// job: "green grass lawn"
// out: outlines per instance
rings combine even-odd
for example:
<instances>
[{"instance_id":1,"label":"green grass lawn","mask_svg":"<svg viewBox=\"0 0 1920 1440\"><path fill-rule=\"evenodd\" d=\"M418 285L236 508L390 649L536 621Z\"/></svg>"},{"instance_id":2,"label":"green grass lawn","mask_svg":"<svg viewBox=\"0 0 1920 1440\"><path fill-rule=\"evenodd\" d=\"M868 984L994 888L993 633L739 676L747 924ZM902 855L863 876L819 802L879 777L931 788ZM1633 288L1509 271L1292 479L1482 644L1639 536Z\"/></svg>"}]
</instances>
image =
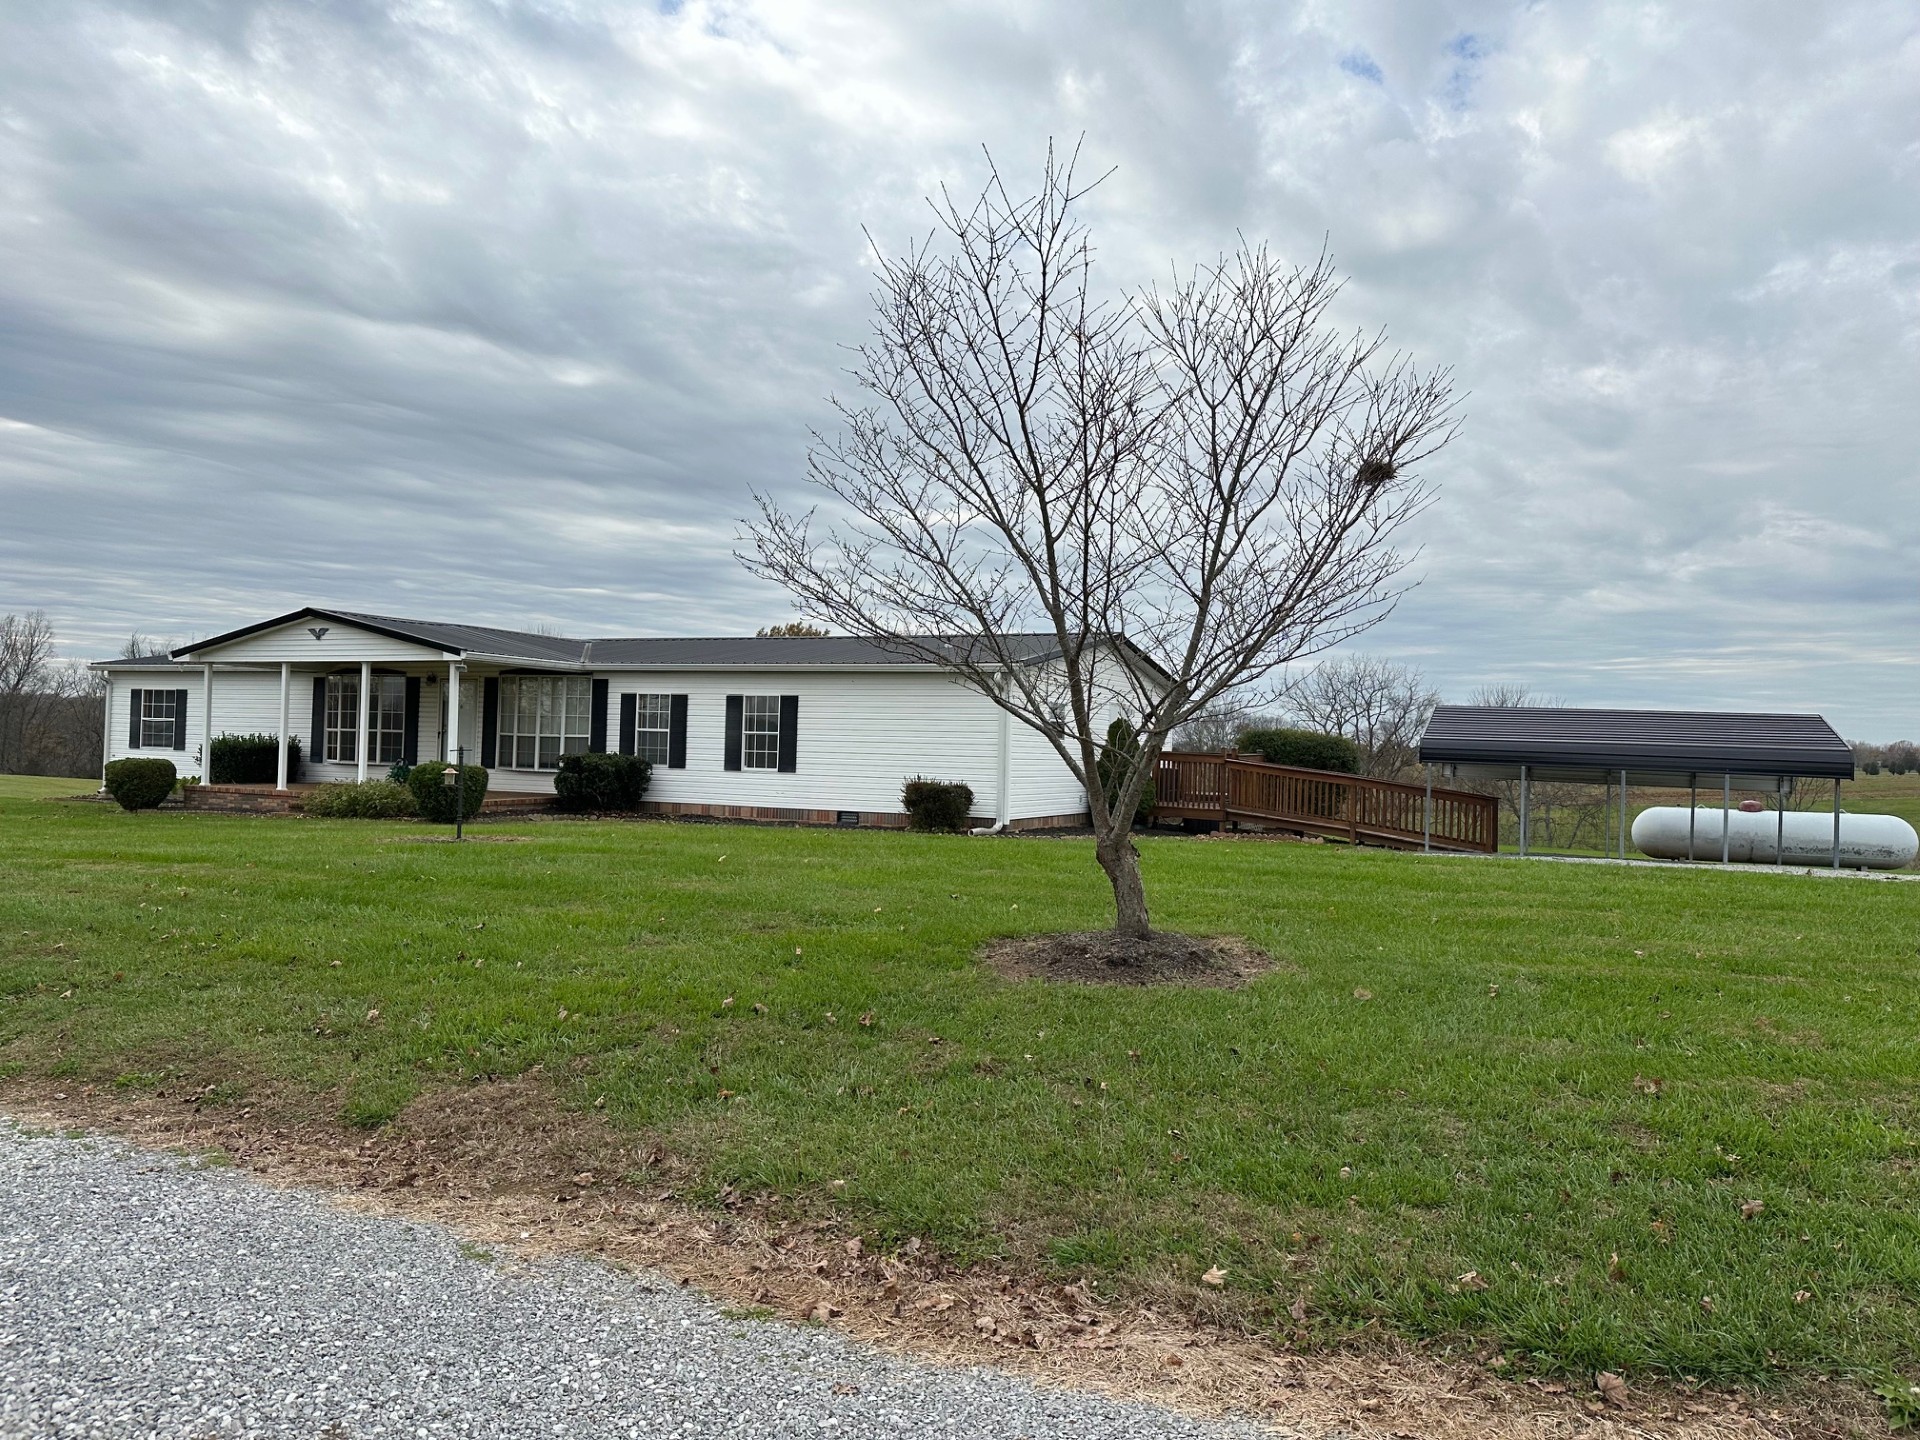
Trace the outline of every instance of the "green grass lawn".
<instances>
[{"instance_id":1,"label":"green grass lawn","mask_svg":"<svg viewBox=\"0 0 1920 1440\"><path fill-rule=\"evenodd\" d=\"M60 798L94 794L98 792L100 783L97 779L88 779L0 774L0 800L25 799Z\"/></svg>"},{"instance_id":2,"label":"green grass lawn","mask_svg":"<svg viewBox=\"0 0 1920 1440\"><path fill-rule=\"evenodd\" d=\"M156 1084L164 1071L337 1090L352 1122L379 1124L424 1086L541 1066L618 1123L660 1138L706 1179L776 1192L800 1209L836 1208L874 1237L926 1236L956 1256L1006 1256L1125 1286L1194 1288L1218 1264L1242 1316L1279 1334L1302 1296L1318 1343L1365 1332L1497 1340L1526 1365L1732 1378L1909 1370L1920 1349L1920 885L1436 858L1320 846L1153 839L1141 847L1160 924L1251 937L1286 964L1241 992L1044 986L998 981L973 956L989 936L1103 924L1109 902L1086 843L663 824L557 823L484 826L521 843L425 844L425 826L146 813L26 799L0 796L0 1063L16 1073Z\"/></svg>"}]
</instances>

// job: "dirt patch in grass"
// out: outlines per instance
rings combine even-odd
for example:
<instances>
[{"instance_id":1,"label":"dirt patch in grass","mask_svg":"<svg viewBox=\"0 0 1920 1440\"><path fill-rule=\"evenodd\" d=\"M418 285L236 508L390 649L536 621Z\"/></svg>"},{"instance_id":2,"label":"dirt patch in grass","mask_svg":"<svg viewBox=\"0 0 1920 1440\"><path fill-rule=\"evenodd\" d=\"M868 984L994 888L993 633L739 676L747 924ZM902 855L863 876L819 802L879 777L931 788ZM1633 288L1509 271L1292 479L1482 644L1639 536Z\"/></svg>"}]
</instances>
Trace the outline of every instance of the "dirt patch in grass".
<instances>
[{"instance_id":1,"label":"dirt patch in grass","mask_svg":"<svg viewBox=\"0 0 1920 1440\"><path fill-rule=\"evenodd\" d=\"M981 955L996 972L1009 980L1041 980L1064 983L1138 985L1178 985L1235 989L1277 967L1271 956L1237 937L1202 937L1159 931L1144 939L1125 937L1109 930L1007 937L988 942Z\"/></svg>"}]
</instances>

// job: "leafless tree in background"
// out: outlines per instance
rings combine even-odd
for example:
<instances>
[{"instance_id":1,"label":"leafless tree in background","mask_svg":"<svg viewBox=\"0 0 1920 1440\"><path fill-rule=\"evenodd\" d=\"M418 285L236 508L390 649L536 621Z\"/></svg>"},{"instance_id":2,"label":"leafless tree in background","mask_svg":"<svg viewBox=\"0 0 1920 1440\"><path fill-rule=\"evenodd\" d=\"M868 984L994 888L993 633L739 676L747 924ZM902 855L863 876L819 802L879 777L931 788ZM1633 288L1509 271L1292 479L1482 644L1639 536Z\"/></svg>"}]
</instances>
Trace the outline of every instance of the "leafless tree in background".
<instances>
[{"instance_id":1,"label":"leafless tree in background","mask_svg":"<svg viewBox=\"0 0 1920 1440\"><path fill-rule=\"evenodd\" d=\"M1404 561L1395 534L1430 498L1415 469L1454 433L1449 376L1417 371L1376 337L1335 334L1326 317L1340 286L1328 260L1295 269L1253 246L1157 289L1107 302L1094 293L1094 253L1075 209L1086 192L1050 151L1038 194L1016 197L995 170L977 199L936 201L937 235L878 265L875 325L852 373L866 400L836 404L843 431L816 439L807 470L833 508L823 526L762 496L742 559L754 573L786 586L806 616L946 670L1043 736L1085 788L1121 936L1148 937L1149 914L1130 830L1137 804L1170 733L1226 696L1374 625L1392 606ZM1119 707L1143 742L1108 794L1096 776L1105 718ZM1035 633L1058 660L1033 665Z\"/></svg>"},{"instance_id":2,"label":"leafless tree in background","mask_svg":"<svg viewBox=\"0 0 1920 1440\"><path fill-rule=\"evenodd\" d=\"M54 629L45 612L0 615L0 773L87 775L97 769L100 754L102 687L97 677L82 667L62 663L57 659Z\"/></svg>"},{"instance_id":3,"label":"leafless tree in background","mask_svg":"<svg viewBox=\"0 0 1920 1440\"><path fill-rule=\"evenodd\" d=\"M1536 780L1529 783L1529 840L1534 849L1600 849L1612 819L1603 794L1595 786L1566 782L1544 782ZM1513 682L1481 686L1470 695L1469 704L1505 707L1563 708L1567 702L1556 696L1535 694L1527 686ZM1468 783L1463 787L1495 796L1510 834L1518 835L1521 788L1517 780Z\"/></svg>"},{"instance_id":4,"label":"leafless tree in background","mask_svg":"<svg viewBox=\"0 0 1920 1440\"><path fill-rule=\"evenodd\" d=\"M1284 705L1291 718L1303 727L1344 736L1361 748L1363 774L1386 779L1399 777L1416 766L1419 737L1440 697L1416 669L1390 660L1356 654L1329 658L1287 689Z\"/></svg>"}]
</instances>

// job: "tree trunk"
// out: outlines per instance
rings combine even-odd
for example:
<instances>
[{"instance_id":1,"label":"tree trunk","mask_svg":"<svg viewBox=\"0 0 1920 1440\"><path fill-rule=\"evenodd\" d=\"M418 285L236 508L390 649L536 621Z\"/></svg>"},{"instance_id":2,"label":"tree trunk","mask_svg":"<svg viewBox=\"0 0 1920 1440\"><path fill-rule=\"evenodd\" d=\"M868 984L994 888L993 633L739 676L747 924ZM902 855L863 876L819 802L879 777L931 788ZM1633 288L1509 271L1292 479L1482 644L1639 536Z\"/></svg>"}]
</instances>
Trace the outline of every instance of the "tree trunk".
<instances>
[{"instance_id":1,"label":"tree trunk","mask_svg":"<svg viewBox=\"0 0 1920 1440\"><path fill-rule=\"evenodd\" d=\"M1096 855L1113 888L1116 911L1115 932L1124 937L1146 939L1151 933L1145 892L1139 869L1139 856L1128 829L1122 827L1118 833L1097 838Z\"/></svg>"}]
</instances>

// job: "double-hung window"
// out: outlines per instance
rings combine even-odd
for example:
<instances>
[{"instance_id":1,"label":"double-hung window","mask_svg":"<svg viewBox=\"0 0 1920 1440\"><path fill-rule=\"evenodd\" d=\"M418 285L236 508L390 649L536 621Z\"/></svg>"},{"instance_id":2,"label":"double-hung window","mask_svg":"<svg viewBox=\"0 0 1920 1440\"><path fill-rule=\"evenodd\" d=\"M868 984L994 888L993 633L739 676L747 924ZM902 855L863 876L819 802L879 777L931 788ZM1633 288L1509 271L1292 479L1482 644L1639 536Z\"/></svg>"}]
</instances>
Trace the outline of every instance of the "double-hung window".
<instances>
[{"instance_id":1,"label":"double-hung window","mask_svg":"<svg viewBox=\"0 0 1920 1440\"><path fill-rule=\"evenodd\" d=\"M390 764L402 759L405 751L406 682L404 676L375 675L368 693L368 760L376 764ZM357 746L360 676L352 674L328 676L325 706L324 760L335 763L358 763Z\"/></svg>"},{"instance_id":2,"label":"double-hung window","mask_svg":"<svg viewBox=\"0 0 1920 1440\"><path fill-rule=\"evenodd\" d=\"M780 696L743 696L742 713L742 766L748 770L777 770L779 766L780 736Z\"/></svg>"},{"instance_id":3,"label":"double-hung window","mask_svg":"<svg viewBox=\"0 0 1920 1440\"><path fill-rule=\"evenodd\" d=\"M518 677L503 677L500 689L499 714L499 762L502 767L554 769L562 755L586 752L589 744L592 683L588 677Z\"/></svg>"},{"instance_id":4,"label":"double-hung window","mask_svg":"<svg viewBox=\"0 0 1920 1440\"><path fill-rule=\"evenodd\" d=\"M147 689L140 692L140 714L139 743L141 748L176 748L176 726L179 720L177 712L177 692L173 690Z\"/></svg>"},{"instance_id":5,"label":"double-hung window","mask_svg":"<svg viewBox=\"0 0 1920 1440\"><path fill-rule=\"evenodd\" d=\"M636 697L634 749L638 757L658 766L667 766L670 762L671 722L671 694L641 694Z\"/></svg>"}]
</instances>

